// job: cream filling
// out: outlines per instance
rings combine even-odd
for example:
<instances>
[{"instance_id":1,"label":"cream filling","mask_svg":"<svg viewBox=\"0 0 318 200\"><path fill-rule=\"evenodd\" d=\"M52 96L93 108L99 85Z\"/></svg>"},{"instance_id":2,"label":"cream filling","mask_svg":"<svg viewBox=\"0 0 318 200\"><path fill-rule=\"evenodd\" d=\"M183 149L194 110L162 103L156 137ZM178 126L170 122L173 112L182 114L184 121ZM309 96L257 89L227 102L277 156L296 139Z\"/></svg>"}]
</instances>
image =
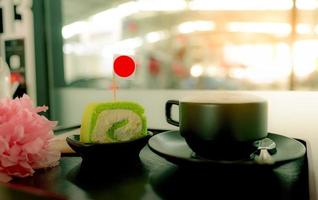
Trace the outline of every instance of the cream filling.
<instances>
[{"instance_id":1,"label":"cream filling","mask_svg":"<svg viewBox=\"0 0 318 200\"><path fill-rule=\"evenodd\" d=\"M111 110L107 110L103 111L99 114L97 119L96 124L92 133L92 137L91 137L93 142L105 143L106 142L114 142L114 140L110 138L107 134L109 130L113 125L115 123L126 119L129 122L125 126L118 128L114 131L114 135L116 139L115 141L126 141L136 137L136 134L140 133L142 129L142 122L139 116L134 112L130 110L120 109L113 109Z\"/></svg>"}]
</instances>

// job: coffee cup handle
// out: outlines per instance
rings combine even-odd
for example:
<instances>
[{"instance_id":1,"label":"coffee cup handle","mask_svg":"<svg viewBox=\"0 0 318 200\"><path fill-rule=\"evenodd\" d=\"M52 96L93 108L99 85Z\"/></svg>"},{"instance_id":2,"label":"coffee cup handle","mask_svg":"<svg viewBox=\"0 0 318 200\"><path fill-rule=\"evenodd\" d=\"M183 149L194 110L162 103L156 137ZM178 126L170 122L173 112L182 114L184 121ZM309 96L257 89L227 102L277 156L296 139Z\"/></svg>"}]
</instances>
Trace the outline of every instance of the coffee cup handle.
<instances>
[{"instance_id":1,"label":"coffee cup handle","mask_svg":"<svg viewBox=\"0 0 318 200\"><path fill-rule=\"evenodd\" d=\"M166 119L168 123L176 126L179 126L179 122L172 119L171 116L171 109L173 105L178 105L179 107L179 101L175 100L168 100L166 103L165 107L165 111Z\"/></svg>"}]
</instances>

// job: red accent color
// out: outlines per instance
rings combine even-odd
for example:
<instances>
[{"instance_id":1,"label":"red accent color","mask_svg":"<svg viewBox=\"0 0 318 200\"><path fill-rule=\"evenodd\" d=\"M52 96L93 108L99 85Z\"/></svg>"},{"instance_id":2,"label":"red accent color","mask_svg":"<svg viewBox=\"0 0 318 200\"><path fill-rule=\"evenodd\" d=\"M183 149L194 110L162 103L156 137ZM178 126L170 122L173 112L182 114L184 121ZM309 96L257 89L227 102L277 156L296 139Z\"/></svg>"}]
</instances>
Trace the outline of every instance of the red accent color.
<instances>
[{"instance_id":1,"label":"red accent color","mask_svg":"<svg viewBox=\"0 0 318 200\"><path fill-rule=\"evenodd\" d=\"M136 66L134 61L131 57L123 55L118 57L117 57L114 62L114 66L113 64L115 74L121 77L128 77L134 73Z\"/></svg>"},{"instance_id":2,"label":"red accent color","mask_svg":"<svg viewBox=\"0 0 318 200\"><path fill-rule=\"evenodd\" d=\"M10 76L11 80L11 83L17 82L21 84L24 83L24 79L23 75L19 74L21 73L15 72L11 72L11 78Z\"/></svg>"},{"instance_id":3,"label":"red accent color","mask_svg":"<svg viewBox=\"0 0 318 200\"><path fill-rule=\"evenodd\" d=\"M159 61L155 58L151 57L149 61L149 68L150 74L155 76L159 75L160 71L160 65Z\"/></svg>"},{"instance_id":4,"label":"red accent color","mask_svg":"<svg viewBox=\"0 0 318 200\"><path fill-rule=\"evenodd\" d=\"M129 22L128 25L128 30L131 32L136 32L138 29L138 27L136 23L134 22Z\"/></svg>"}]
</instances>

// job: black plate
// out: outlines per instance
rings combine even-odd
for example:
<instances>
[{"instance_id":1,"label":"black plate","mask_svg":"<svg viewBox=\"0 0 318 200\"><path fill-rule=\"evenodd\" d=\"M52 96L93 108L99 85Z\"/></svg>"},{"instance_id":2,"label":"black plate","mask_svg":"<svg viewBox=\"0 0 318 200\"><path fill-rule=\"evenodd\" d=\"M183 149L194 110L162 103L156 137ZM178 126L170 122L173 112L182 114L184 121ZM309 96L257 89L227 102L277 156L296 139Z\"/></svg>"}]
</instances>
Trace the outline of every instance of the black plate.
<instances>
[{"instance_id":1,"label":"black plate","mask_svg":"<svg viewBox=\"0 0 318 200\"><path fill-rule=\"evenodd\" d=\"M179 133L179 131L167 131L154 136L148 141L148 145L153 152L159 155L169 161L178 165L188 166L191 165L201 165L205 166L214 165L226 165L230 164L243 165L260 165L255 162L251 160L218 160L206 159L195 156L195 154L190 148L187 144L183 137ZM306 151L306 147L300 142L294 139L283 136L277 134L269 133L268 136L271 139L276 143L277 147L277 152L274 154L272 156L276 164L282 163L291 160L299 158L305 155Z\"/></svg>"},{"instance_id":2,"label":"black plate","mask_svg":"<svg viewBox=\"0 0 318 200\"><path fill-rule=\"evenodd\" d=\"M66 140L70 147L83 158L83 162L93 164L91 163L96 163L100 164L105 163L109 164L111 163L116 164L120 164L130 162L134 162L139 161L139 153L142 148L146 145L149 139L153 133L148 131L148 135L134 140L121 142L111 143L86 143L80 142L80 135L77 134L67 137Z\"/></svg>"}]
</instances>

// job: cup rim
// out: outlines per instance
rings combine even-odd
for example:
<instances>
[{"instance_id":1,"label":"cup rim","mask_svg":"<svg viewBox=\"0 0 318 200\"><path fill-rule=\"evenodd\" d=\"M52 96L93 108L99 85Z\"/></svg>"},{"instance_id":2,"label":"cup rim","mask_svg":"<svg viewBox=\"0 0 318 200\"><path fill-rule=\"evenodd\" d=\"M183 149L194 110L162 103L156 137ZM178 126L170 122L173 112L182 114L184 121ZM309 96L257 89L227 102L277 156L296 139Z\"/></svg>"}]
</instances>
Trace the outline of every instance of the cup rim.
<instances>
[{"instance_id":1,"label":"cup rim","mask_svg":"<svg viewBox=\"0 0 318 200\"><path fill-rule=\"evenodd\" d=\"M241 104L262 103L267 103L266 99L263 98L259 96L253 94L238 92L229 91L227 92L214 92L213 94L205 95L201 94L201 95L190 96L186 96L180 99L179 102L184 103L194 103L215 104Z\"/></svg>"}]
</instances>

